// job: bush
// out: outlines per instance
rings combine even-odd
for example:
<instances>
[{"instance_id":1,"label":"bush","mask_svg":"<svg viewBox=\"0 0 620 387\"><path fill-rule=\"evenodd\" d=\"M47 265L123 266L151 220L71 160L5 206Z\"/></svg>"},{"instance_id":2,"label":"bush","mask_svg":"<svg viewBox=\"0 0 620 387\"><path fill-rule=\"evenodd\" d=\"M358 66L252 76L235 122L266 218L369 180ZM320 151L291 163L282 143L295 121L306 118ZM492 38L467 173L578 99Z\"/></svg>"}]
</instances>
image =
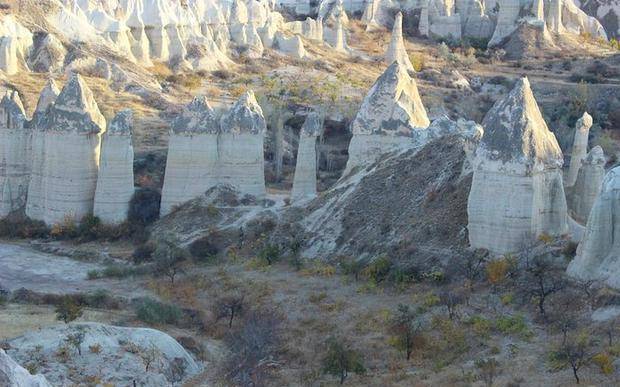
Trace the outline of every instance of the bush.
<instances>
[{"instance_id":1,"label":"bush","mask_svg":"<svg viewBox=\"0 0 620 387\"><path fill-rule=\"evenodd\" d=\"M362 361L362 357L360 353L350 348L340 340L334 337L327 340L327 352L322 361L323 367L323 372L340 378L340 384L343 384L349 373L364 374L366 371Z\"/></svg>"},{"instance_id":2,"label":"bush","mask_svg":"<svg viewBox=\"0 0 620 387\"><path fill-rule=\"evenodd\" d=\"M162 303L150 298L144 298L137 306L135 311L138 319L149 324L177 324L183 318L183 313L181 309L174 305Z\"/></svg>"},{"instance_id":3,"label":"bush","mask_svg":"<svg viewBox=\"0 0 620 387\"><path fill-rule=\"evenodd\" d=\"M272 244L268 244L260 250L258 254L258 258L266 262L270 265L279 261L281 257L281 252L279 246Z\"/></svg>"},{"instance_id":4,"label":"bush","mask_svg":"<svg viewBox=\"0 0 620 387\"><path fill-rule=\"evenodd\" d=\"M161 195L158 190L151 188L141 188L136 191L130 200L128 214L128 220L130 224L141 226L145 226L152 223L159 218Z\"/></svg>"},{"instance_id":5,"label":"bush","mask_svg":"<svg viewBox=\"0 0 620 387\"><path fill-rule=\"evenodd\" d=\"M372 281L376 283L382 282L387 279L389 275L392 268L392 263L387 256L381 256L368 265L363 271L363 275L367 277Z\"/></svg>"},{"instance_id":6,"label":"bush","mask_svg":"<svg viewBox=\"0 0 620 387\"><path fill-rule=\"evenodd\" d=\"M195 241L189 246L189 251L192 256L196 261L203 262L210 261L218 255L219 251L218 247L213 243L211 241L212 238L210 236L206 236Z\"/></svg>"},{"instance_id":7,"label":"bush","mask_svg":"<svg viewBox=\"0 0 620 387\"><path fill-rule=\"evenodd\" d=\"M527 325L527 323L524 317L520 315L514 316L501 316L496 319L495 324L495 328L500 332L504 334L514 334L519 335L525 338L529 337L532 334Z\"/></svg>"},{"instance_id":8,"label":"bush","mask_svg":"<svg viewBox=\"0 0 620 387\"><path fill-rule=\"evenodd\" d=\"M607 375L611 375L615 371L614 362L613 358L607 353L604 352L594 355L592 359L594 363L598 366L603 374Z\"/></svg>"},{"instance_id":9,"label":"bush","mask_svg":"<svg viewBox=\"0 0 620 387\"><path fill-rule=\"evenodd\" d=\"M74 298L69 296L64 296L61 302L57 305L55 310L57 319L66 323L73 321L83 315L82 306L78 304Z\"/></svg>"},{"instance_id":10,"label":"bush","mask_svg":"<svg viewBox=\"0 0 620 387\"><path fill-rule=\"evenodd\" d=\"M155 248L153 244L149 243L144 243L135 248L132 256L134 264L140 264L146 262L152 261L153 255Z\"/></svg>"}]
</instances>

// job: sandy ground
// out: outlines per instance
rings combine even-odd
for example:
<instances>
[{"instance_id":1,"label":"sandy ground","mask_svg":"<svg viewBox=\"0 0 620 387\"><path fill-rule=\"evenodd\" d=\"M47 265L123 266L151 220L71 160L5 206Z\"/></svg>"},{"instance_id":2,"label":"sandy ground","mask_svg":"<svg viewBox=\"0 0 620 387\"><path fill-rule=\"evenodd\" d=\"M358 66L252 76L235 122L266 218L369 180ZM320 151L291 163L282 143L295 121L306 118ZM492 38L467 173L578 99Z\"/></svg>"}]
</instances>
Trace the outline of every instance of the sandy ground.
<instances>
[{"instance_id":1,"label":"sandy ground","mask_svg":"<svg viewBox=\"0 0 620 387\"><path fill-rule=\"evenodd\" d=\"M23 288L42 293L61 294L94 291L98 289L104 289L116 295L132 298L147 295L145 291L138 281L101 279L97 280L88 280L87 275L90 270L96 270L104 268L99 264L74 260L66 257L58 256L37 251L28 247L17 244L0 243L0 287L12 291Z\"/></svg>"}]
</instances>

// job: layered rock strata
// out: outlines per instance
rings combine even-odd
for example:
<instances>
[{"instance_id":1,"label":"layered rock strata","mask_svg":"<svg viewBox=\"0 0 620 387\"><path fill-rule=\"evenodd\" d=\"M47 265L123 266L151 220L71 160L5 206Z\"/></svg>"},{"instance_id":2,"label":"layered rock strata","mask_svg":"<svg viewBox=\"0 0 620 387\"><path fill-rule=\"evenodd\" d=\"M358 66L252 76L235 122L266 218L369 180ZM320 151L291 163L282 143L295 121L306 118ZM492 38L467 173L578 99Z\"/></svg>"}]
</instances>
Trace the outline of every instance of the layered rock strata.
<instances>
[{"instance_id":1,"label":"layered rock strata","mask_svg":"<svg viewBox=\"0 0 620 387\"><path fill-rule=\"evenodd\" d=\"M574 220L583 224L587 221L589 214L600 191L605 174L605 169L606 159L603 151L600 146L595 146L581 162L581 165L574 185L570 187L569 204L570 214Z\"/></svg>"}]
</instances>

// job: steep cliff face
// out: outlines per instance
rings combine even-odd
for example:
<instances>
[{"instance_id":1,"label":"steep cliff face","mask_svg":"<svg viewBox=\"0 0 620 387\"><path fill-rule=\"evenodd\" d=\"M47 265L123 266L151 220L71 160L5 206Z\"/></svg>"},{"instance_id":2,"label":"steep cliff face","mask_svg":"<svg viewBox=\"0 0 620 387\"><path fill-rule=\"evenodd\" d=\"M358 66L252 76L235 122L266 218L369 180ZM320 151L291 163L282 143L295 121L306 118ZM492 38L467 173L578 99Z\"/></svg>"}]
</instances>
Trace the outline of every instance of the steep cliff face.
<instances>
[{"instance_id":1,"label":"steep cliff face","mask_svg":"<svg viewBox=\"0 0 620 387\"><path fill-rule=\"evenodd\" d=\"M58 96L54 104L50 106L44 120L45 134L42 165L41 195L29 197L30 208L40 210L27 213L31 218L41 220L49 224L61 223L67 218L78 220L92 212L98 172L101 136L105 129L105 119L101 114L90 90L78 74L73 74Z\"/></svg>"},{"instance_id":2,"label":"steep cliff face","mask_svg":"<svg viewBox=\"0 0 620 387\"><path fill-rule=\"evenodd\" d=\"M567 209L562 180L563 157L554 135L548 129L532 93L528 79L523 77L505 98L497 102L487 114L482 124L485 131L476 153L472 186L468 202L468 225L471 247L484 248L499 254L517 251L534 240L539 234L560 235L567 232Z\"/></svg>"},{"instance_id":3,"label":"steep cliff face","mask_svg":"<svg viewBox=\"0 0 620 387\"><path fill-rule=\"evenodd\" d=\"M568 189L569 198L568 205L570 214L574 220L583 224L586 222L597 197L598 197L605 174L605 169L606 159L602 149L599 145L591 150L581 162L581 165L574 185Z\"/></svg>"},{"instance_id":4,"label":"steep cliff face","mask_svg":"<svg viewBox=\"0 0 620 387\"><path fill-rule=\"evenodd\" d=\"M129 109L117 114L111 122L103 136L96 189L94 199L94 215L100 218L102 222L110 224L119 224L126 220L130 200L134 192L134 175L133 170L134 154L132 142L132 113Z\"/></svg>"},{"instance_id":5,"label":"steep cliff face","mask_svg":"<svg viewBox=\"0 0 620 387\"><path fill-rule=\"evenodd\" d=\"M318 114L313 112L308 115L301 130L300 135L295 172L291 197L295 201L307 199L315 197L317 192L317 154L316 150L317 142L317 137L320 136L322 129L322 121Z\"/></svg>"},{"instance_id":6,"label":"steep cliff face","mask_svg":"<svg viewBox=\"0 0 620 387\"><path fill-rule=\"evenodd\" d=\"M31 141L30 130L27 126L25 113L19 96L16 91L8 91L0 102L0 217L4 217L25 207L31 163Z\"/></svg>"}]
</instances>

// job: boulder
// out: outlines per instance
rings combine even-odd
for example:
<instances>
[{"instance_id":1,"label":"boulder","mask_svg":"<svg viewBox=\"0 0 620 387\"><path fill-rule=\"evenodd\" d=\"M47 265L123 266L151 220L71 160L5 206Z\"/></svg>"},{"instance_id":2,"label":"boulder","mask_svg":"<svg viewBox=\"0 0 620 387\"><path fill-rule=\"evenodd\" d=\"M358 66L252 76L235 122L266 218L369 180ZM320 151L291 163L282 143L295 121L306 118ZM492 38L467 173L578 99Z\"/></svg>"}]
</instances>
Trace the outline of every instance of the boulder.
<instances>
[{"instance_id":1,"label":"boulder","mask_svg":"<svg viewBox=\"0 0 620 387\"><path fill-rule=\"evenodd\" d=\"M110 224L120 224L126 220L130 201L134 192L134 177L133 170L134 154L132 142L132 110L125 110L118 113L110 123L103 137L100 156L98 177L94 199L94 215L100 218L103 223Z\"/></svg>"},{"instance_id":2,"label":"boulder","mask_svg":"<svg viewBox=\"0 0 620 387\"><path fill-rule=\"evenodd\" d=\"M620 167L616 167L607 173L604 179L601 190L594 204L587 221L585 235L578 247L576 256L571 262L567 271L569 275L579 279L600 281L616 289L620 289L620 226L618 222L620 211Z\"/></svg>"},{"instance_id":3,"label":"boulder","mask_svg":"<svg viewBox=\"0 0 620 387\"><path fill-rule=\"evenodd\" d=\"M405 67L394 61L377 80L364 99L358 112L351 126L353 137L349 146L349 158L346 169L347 171L356 166L372 163L379 155L395 150L419 145L426 137L421 129L429 126L430 122L420 97L415 80L409 75Z\"/></svg>"},{"instance_id":4,"label":"boulder","mask_svg":"<svg viewBox=\"0 0 620 387\"><path fill-rule=\"evenodd\" d=\"M52 387L42 375L32 375L24 368L18 364L6 354L4 350L0 349L0 385L8 387Z\"/></svg>"},{"instance_id":5,"label":"boulder","mask_svg":"<svg viewBox=\"0 0 620 387\"><path fill-rule=\"evenodd\" d=\"M483 119L484 134L475 155L473 181L468 200L468 225L470 245L474 248L484 248L496 254L515 252L529 245L540 235L558 236L567 232L567 208L562 179L563 156L555 137L548 128L533 95L527 78L521 78L508 95L496 103Z\"/></svg>"},{"instance_id":6,"label":"boulder","mask_svg":"<svg viewBox=\"0 0 620 387\"><path fill-rule=\"evenodd\" d=\"M298 59L310 59L311 57L309 53L305 49L302 41L300 37L296 35L289 37L280 32L277 32L274 37L273 48L286 55Z\"/></svg>"},{"instance_id":7,"label":"boulder","mask_svg":"<svg viewBox=\"0 0 620 387\"><path fill-rule=\"evenodd\" d=\"M300 132L299 144L298 148L296 165L291 196L293 201L298 201L315 197L317 192L317 153L316 149L317 143L317 137L321 135L322 129L322 119L317 113L313 112L308 115Z\"/></svg>"}]
</instances>

